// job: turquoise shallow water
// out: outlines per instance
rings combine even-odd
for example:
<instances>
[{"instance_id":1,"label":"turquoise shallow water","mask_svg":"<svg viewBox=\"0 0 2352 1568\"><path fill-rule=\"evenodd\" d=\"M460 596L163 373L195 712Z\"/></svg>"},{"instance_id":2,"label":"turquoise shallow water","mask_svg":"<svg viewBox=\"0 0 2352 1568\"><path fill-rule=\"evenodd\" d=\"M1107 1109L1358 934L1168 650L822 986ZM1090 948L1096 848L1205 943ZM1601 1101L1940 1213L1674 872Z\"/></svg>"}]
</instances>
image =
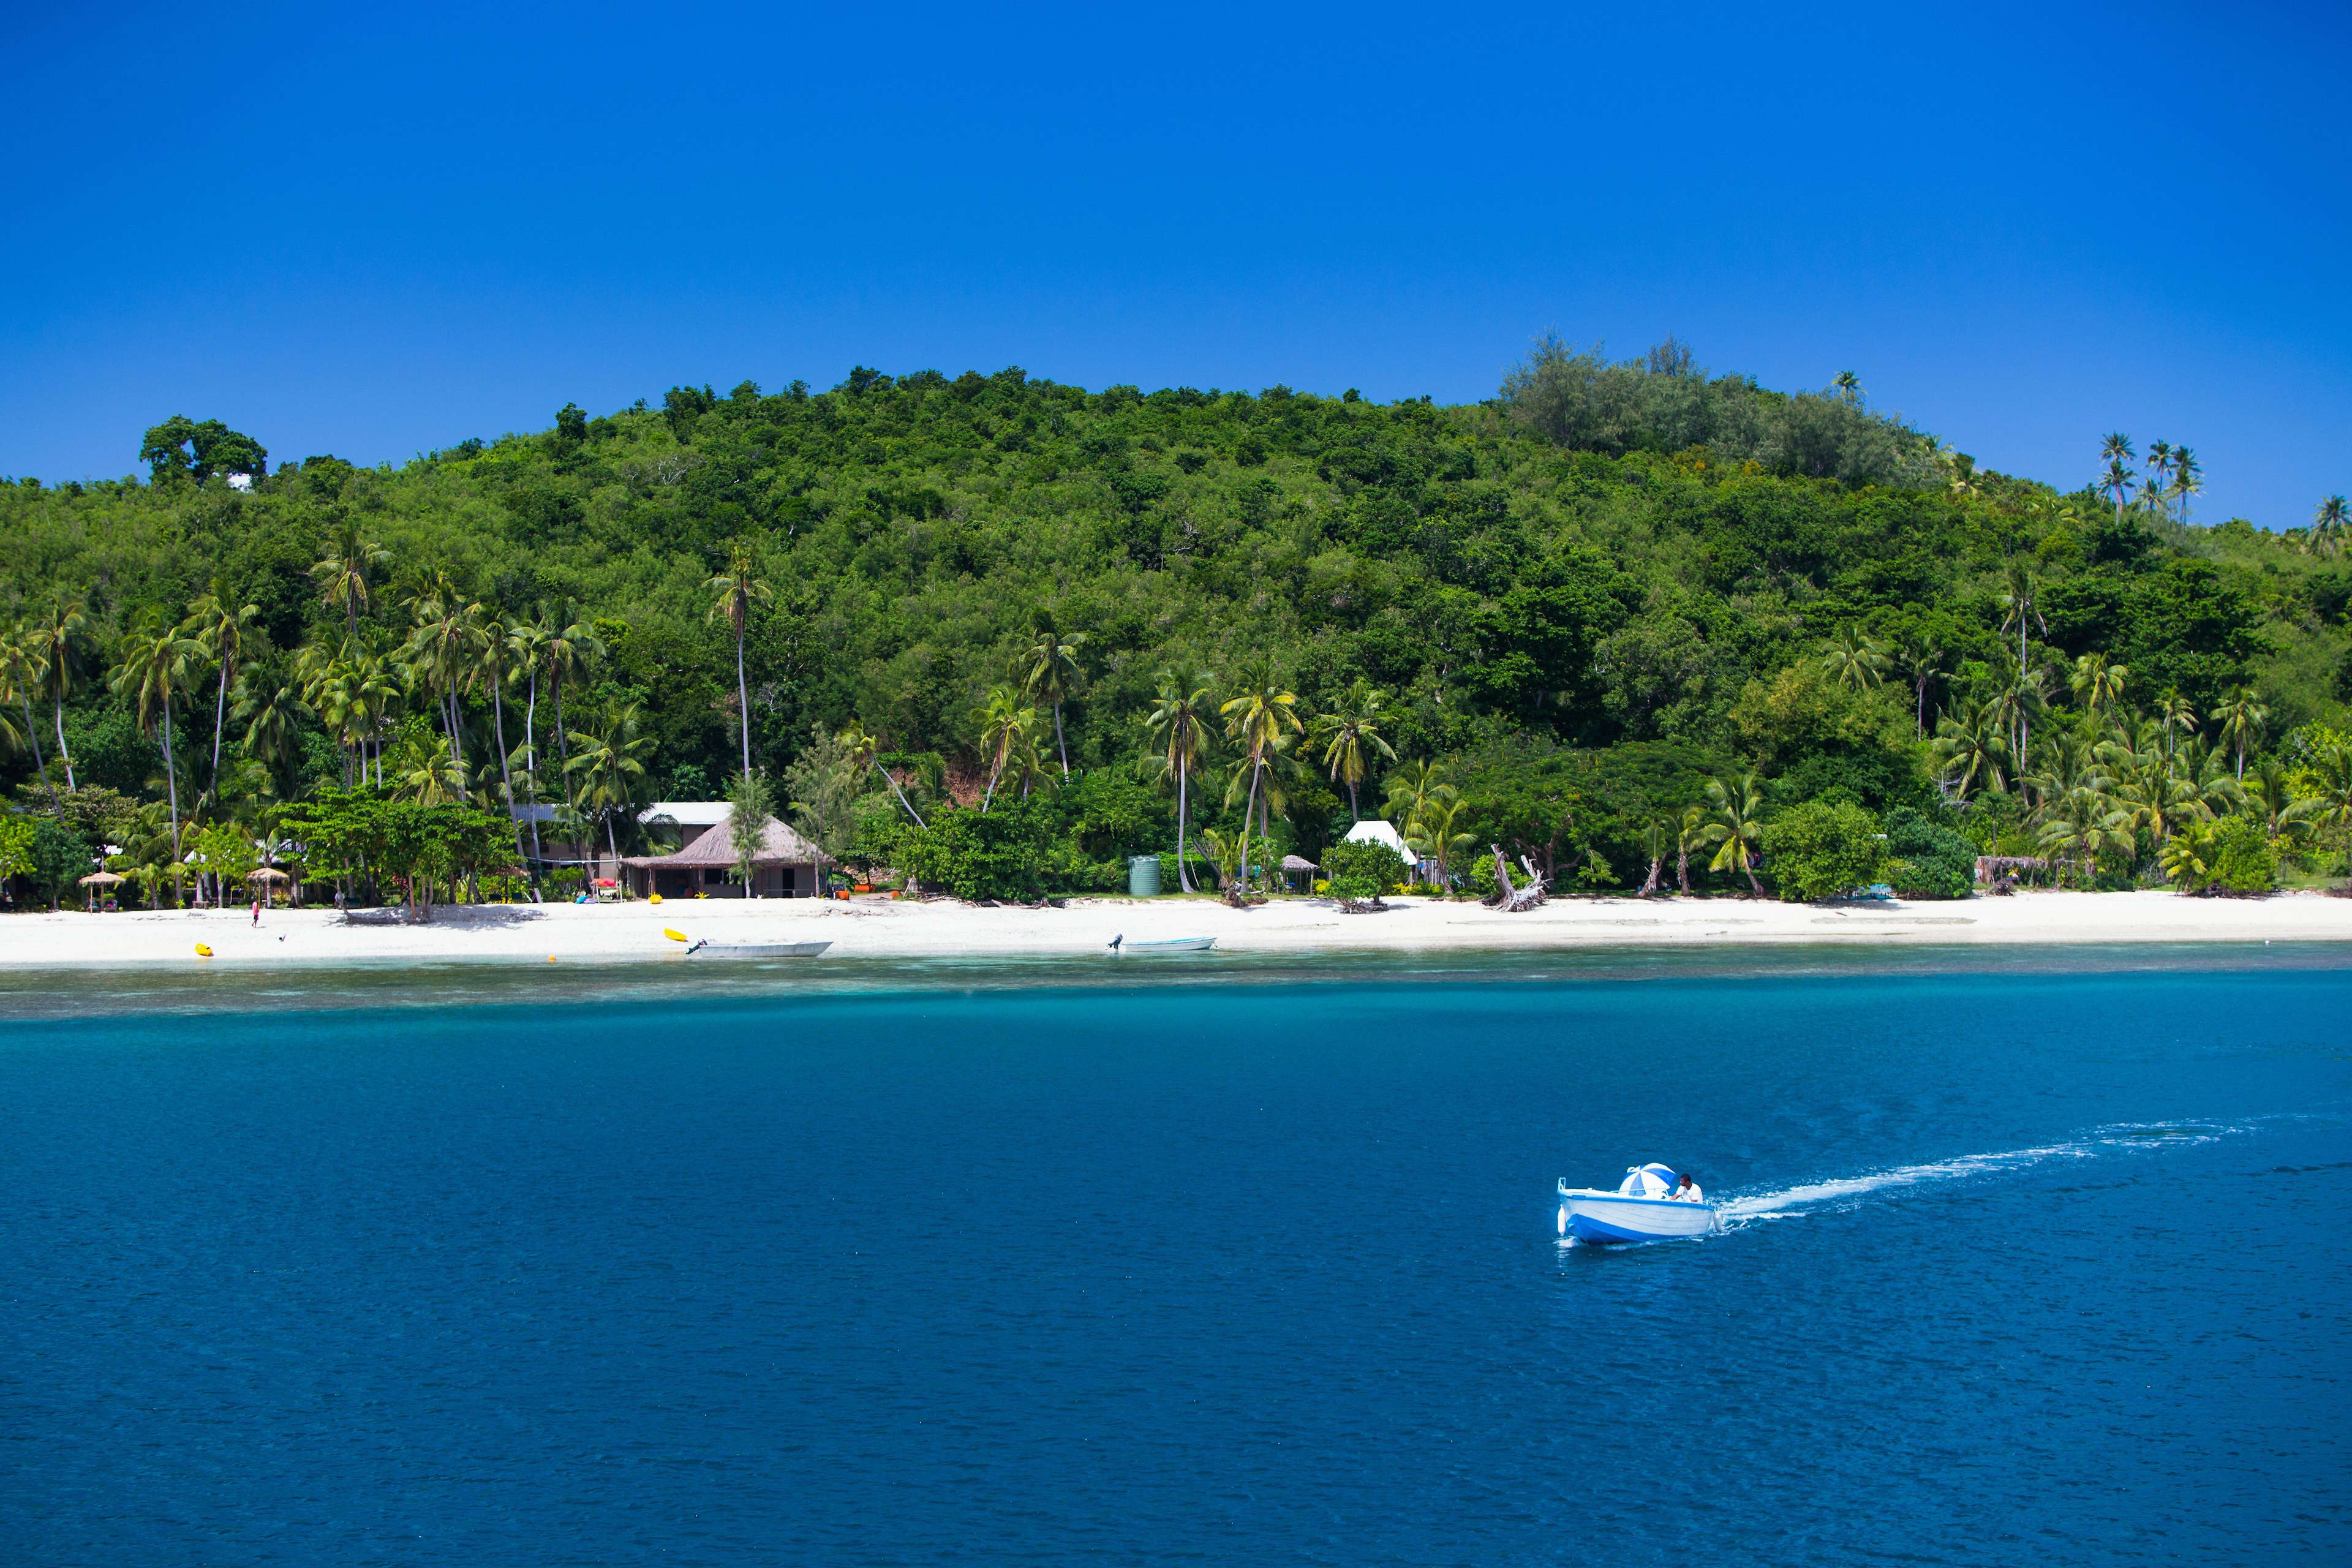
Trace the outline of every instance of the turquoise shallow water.
<instances>
[{"instance_id":1,"label":"turquoise shallow water","mask_svg":"<svg viewBox=\"0 0 2352 1568\"><path fill-rule=\"evenodd\" d=\"M0 1561L49 1563L2340 1563L2352 1553L2346 1309L2352 1294L2352 974L2326 952L2189 952L1214 963L1162 972L940 964L749 974L715 995L656 976L460 970L0 982ZM1652 1157L1692 1167L1731 1213L1722 1237L1627 1250L1559 1247L1551 1191Z\"/></svg>"}]
</instances>

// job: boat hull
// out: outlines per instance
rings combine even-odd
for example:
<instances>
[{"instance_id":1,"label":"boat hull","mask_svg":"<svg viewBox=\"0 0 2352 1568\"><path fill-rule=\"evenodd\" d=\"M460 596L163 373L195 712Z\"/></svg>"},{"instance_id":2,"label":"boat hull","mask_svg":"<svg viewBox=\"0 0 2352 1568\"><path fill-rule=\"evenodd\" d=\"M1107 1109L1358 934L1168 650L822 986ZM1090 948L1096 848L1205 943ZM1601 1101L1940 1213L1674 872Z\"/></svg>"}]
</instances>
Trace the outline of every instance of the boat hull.
<instances>
[{"instance_id":1,"label":"boat hull","mask_svg":"<svg viewBox=\"0 0 2352 1568\"><path fill-rule=\"evenodd\" d=\"M1112 952L1116 954L1146 956L1165 953L1207 951L1213 947L1215 937L1202 937L1142 942L1125 942Z\"/></svg>"},{"instance_id":2,"label":"boat hull","mask_svg":"<svg viewBox=\"0 0 2352 1568\"><path fill-rule=\"evenodd\" d=\"M1717 1228L1717 1217L1712 1205L1632 1196L1593 1189L1568 1189L1560 1186L1559 1230L1564 1237L1592 1243L1635 1242L1685 1238L1708 1234Z\"/></svg>"},{"instance_id":3,"label":"boat hull","mask_svg":"<svg viewBox=\"0 0 2352 1568\"><path fill-rule=\"evenodd\" d=\"M701 943L690 950L688 956L703 959L772 959L818 956L833 944L829 941L771 943Z\"/></svg>"}]
</instances>

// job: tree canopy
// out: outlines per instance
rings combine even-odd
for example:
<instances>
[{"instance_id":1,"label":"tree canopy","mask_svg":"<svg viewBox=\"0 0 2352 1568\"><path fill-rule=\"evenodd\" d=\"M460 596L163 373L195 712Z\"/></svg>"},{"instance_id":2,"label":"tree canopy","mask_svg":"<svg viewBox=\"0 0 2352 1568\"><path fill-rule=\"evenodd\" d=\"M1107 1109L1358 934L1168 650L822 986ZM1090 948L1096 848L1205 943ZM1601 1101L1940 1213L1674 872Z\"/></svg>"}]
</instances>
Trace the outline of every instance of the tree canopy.
<instances>
[{"instance_id":1,"label":"tree canopy","mask_svg":"<svg viewBox=\"0 0 2352 1568\"><path fill-rule=\"evenodd\" d=\"M831 390L674 387L659 401L593 416L568 404L547 430L459 442L402 465L364 468L322 454L268 469L261 443L215 420L166 419L139 447L144 479L0 487L0 626L13 626L0 779L30 809L43 768L149 803L186 784L194 816L365 783L479 807L504 795L564 804L592 777L606 830L629 799L711 795L749 770L779 780L824 738L855 731L894 832L935 834L907 850L968 865L1094 817L1091 799L1034 804L1096 773L1153 784L1127 840L1094 829L1045 858L1073 880L1116 876L1120 854L1174 847L1178 772L1149 720L1175 676L1226 700L1260 685L1295 694L1302 738L1375 700L1380 763L1442 762L1462 792L1461 833L1597 885L1637 879L1653 822L1703 802L1705 780L1754 772L1770 812L1820 798L1934 815L1986 786L2020 787L2079 726L2066 673L2085 658L2128 672L2091 708L2153 716L2163 694L2202 717L2244 698L2263 712L2253 752L2305 727L2343 723L2352 571L2321 524L2291 538L2189 523L2179 447L2160 485L2060 489L1986 470L1842 384L1789 395L1701 369L1676 342L1622 363L1545 339L1483 404L1118 385L1091 392L1024 374L853 372ZM1250 771L1220 735L1182 761L1187 820L1313 855L1344 833L1363 784L1286 731ZM171 769L155 735L163 704L104 679L173 625L192 626ZM1030 802L991 828L933 821L929 805L994 813ZM229 665L203 628L250 608ZM1934 735L1979 723L1965 768ZM39 630L69 605L83 621L47 645Z\"/></svg>"}]
</instances>

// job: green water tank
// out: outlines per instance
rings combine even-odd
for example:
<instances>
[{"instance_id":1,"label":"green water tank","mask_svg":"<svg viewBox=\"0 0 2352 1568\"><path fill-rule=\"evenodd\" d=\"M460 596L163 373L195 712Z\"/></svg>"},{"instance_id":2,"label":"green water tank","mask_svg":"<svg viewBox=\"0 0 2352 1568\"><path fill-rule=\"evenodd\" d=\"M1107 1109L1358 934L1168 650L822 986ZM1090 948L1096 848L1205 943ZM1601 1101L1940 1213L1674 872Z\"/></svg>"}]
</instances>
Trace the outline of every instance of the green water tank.
<instances>
[{"instance_id":1,"label":"green water tank","mask_svg":"<svg viewBox=\"0 0 2352 1568\"><path fill-rule=\"evenodd\" d=\"M1129 892L1133 897L1157 897L1160 891L1160 858L1156 855L1130 856L1129 877Z\"/></svg>"}]
</instances>

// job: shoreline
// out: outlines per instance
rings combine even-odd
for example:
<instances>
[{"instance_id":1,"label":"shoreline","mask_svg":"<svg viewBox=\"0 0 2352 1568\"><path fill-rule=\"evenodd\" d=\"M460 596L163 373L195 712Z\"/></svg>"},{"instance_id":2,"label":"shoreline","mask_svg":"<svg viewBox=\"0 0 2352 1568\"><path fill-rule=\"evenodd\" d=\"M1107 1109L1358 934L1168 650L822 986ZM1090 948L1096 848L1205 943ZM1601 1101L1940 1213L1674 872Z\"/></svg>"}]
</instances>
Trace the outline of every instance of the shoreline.
<instances>
[{"instance_id":1,"label":"shoreline","mask_svg":"<svg viewBox=\"0 0 2352 1568\"><path fill-rule=\"evenodd\" d=\"M1073 958L1100 954L1115 934L1135 941L1213 935L1219 952L1268 955L1430 952L1527 953L1611 948L1870 947L2306 942L2352 942L2352 900L2303 892L2247 900L2193 899L2168 892L2088 893L2044 890L1952 901L1813 905L1735 899L1562 898L1535 910L1511 915L1474 903L1400 898L1384 913L1346 914L1327 900L1297 898L1239 911L1210 900L1070 898L1062 909L982 908L951 901L677 900L606 905L443 905L426 925L351 925L332 908L266 911L257 931L247 909L0 916L0 971L125 967L282 968L395 960L614 965L683 960L685 948L661 934L666 927L718 942L830 941L824 958ZM198 942L214 948L212 960L195 955Z\"/></svg>"}]
</instances>

